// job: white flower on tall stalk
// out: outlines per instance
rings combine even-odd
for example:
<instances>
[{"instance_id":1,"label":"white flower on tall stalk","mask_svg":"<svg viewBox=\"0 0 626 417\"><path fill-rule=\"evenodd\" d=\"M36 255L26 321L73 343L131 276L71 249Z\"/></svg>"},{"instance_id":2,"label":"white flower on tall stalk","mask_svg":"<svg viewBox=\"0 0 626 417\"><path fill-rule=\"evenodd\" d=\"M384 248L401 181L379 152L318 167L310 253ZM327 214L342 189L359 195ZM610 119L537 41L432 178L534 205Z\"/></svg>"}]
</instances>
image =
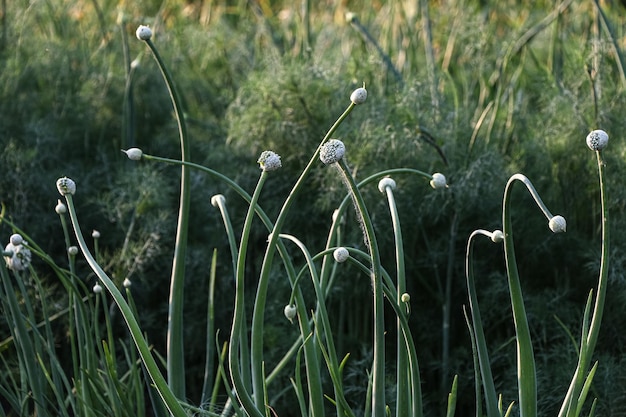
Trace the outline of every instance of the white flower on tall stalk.
<instances>
[{"instance_id":1,"label":"white flower on tall stalk","mask_svg":"<svg viewBox=\"0 0 626 417\"><path fill-rule=\"evenodd\" d=\"M101 235L99 231L94 229L92 232L92 235L91 235L93 239L98 239L102 236Z\"/></svg>"},{"instance_id":2,"label":"white flower on tall stalk","mask_svg":"<svg viewBox=\"0 0 626 417\"><path fill-rule=\"evenodd\" d=\"M282 167L282 162L281 164L280 156L274 152L269 150L267 151L263 151L259 157L257 161L259 164L261 169L266 172L274 171Z\"/></svg>"},{"instance_id":3,"label":"white flower on tall stalk","mask_svg":"<svg viewBox=\"0 0 626 417\"><path fill-rule=\"evenodd\" d=\"M76 190L76 186L75 182L71 179L67 177L62 177L64 178L59 178L56 183L57 188L60 194L64 196L68 194L72 194L71 195L75 194Z\"/></svg>"},{"instance_id":4,"label":"white flower on tall stalk","mask_svg":"<svg viewBox=\"0 0 626 417\"><path fill-rule=\"evenodd\" d=\"M69 246L71 247L68 247L67 251L70 256L76 256L78 253L78 247L74 246Z\"/></svg>"},{"instance_id":5,"label":"white flower on tall stalk","mask_svg":"<svg viewBox=\"0 0 626 417\"><path fill-rule=\"evenodd\" d=\"M588 134L586 138L586 142L588 147L592 150L601 150L607 146L609 140L609 136L605 131L601 130L594 130Z\"/></svg>"},{"instance_id":6,"label":"white flower on tall stalk","mask_svg":"<svg viewBox=\"0 0 626 417\"><path fill-rule=\"evenodd\" d=\"M103 290L102 286L98 283L96 283L93 287L92 289L95 294L98 294L102 292Z\"/></svg>"},{"instance_id":7,"label":"white flower on tall stalk","mask_svg":"<svg viewBox=\"0 0 626 417\"><path fill-rule=\"evenodd\" d=\"M137 29L136 32L136 36L139 40L146 41L151 39L152 35L152 31L149 27L144 25L140 25Z\"/></svg>"},{"instance_id":8,"label":"white flower on tall stalk","mask_svg":"<svg viewBox=\"0 0 626 417\"><path fill-rule=\"evenodd\" d=\"M367 97L367 90L363 87L359 88L358 88L351 93L350 99L353 104L357 105L362 104L366 101Z\"/></svg>"},{"instance_id":9,"label":"white flower on tall stalk","mask_svg":"<svg viewBox=\"0 0 626 417\"><path fill-rule=\"evenodd\" d=\"M549 221L549 228L550 228L552 232L557 233L566 232L566 220L563 216L557 215L552 217Z\"/></svg>"},{"instance_id":10,"label":"white flower on tall stalk","mask_svg":"<svg viewBox=\"0 0 626 417\"><path fill-rule=\"evenodd\" d=\"M21 271L27 269L31 262L32 254L30 250L26 247L26 243L22 239L19 244L16 245L11 242L6 246L4 251L10 255L5 256L5 261L8 269L16 271ZM20 239L14 237L15 235L11 236L11 241L17 241ZM18 235L20 238L22 237Z\"/></svg>"},{"instance_id":11,"label":"white flower on tall stalk","mask_svg":"<svg viewBox=\"0 0 626 417\"><path fill-rule=\"evenodd\" d=\"M63 214L67 213L67 208L59 199L55 208L55 212L60 215Z\"/></svg>"},{"instance_id":12,"label":"white flower on tall stalk","mask_svg":"<svg viewBox=\"0 0 626 417\"><path fill-rule=\"evenodd\" d=\"M388 186L393 191L396 187L396 183L392 178L386 177L380 180L378 184L378 188L381 193L385 193Z\"/></svg>"},{"instance_id":13,"label":"white flower on tall stalk","mask_svg":"<svg viewBox=\"0 0 626 417\"><path fill-rule=\"evenodd\" d=\"M323 144L320 150L320 159L323 163L327 165L332 164L337 162L343 158L345 154L345 147L344 143L340 140L336 139L331 139Z\"/></svg>"},{"instance_id":14,"label":"white flower on tall stalk","mask_svg":"<svg viewBox=\"0 0 626 417\"><path fill-rule=\"evenodd\" d=\"M122 150L127 156L130 160L136 161L141 159L143 154L142 150L138 148L131 148L127 150Z\"/></svg>"},{"instance_id":15,"label":"white flower on tall stalk","mask_svg":"<svg viewBox=\"0 0 626 417\"><path fill-rule=\"evenodd\" d=\"M349 251L344 247L339 247L333 251L333 256L336 262L341 263L345 262L349 257Z\"/></svg>"},{"instance_id":16,"label":"white flower on tall stalk","mask_svg":"<svg viewBox=\"0 0 626 417\"><path fill-rule=\"evenodd\" d=\"M447 188L447 183L446 179L444 175L440 173L434 173L430 182L431 187L435 189Z\"/></svg>"},{"instance_id":17,"label":"white flower on tall stalk","mask_svg":"<svg viewBox=\"0 0 626 417\"><path fill-rule=\"evenodd\" d=\"M122 285L123 285L124 288L128 288L131 287L132 283L130 279L129 278L125 278Z\"/></svg>"},{"instance_id":18,"label":"white flower on tall stalk","mask_svg":"<svg viewBox=\"0 0 626 417\"><path fill-rule=\"evenodd\" d=\"M287 319L293 324L293 320L296 316L297 312L296 306L292 304L289 304L284 307L284 314Z\"/></svg>"}]
</instances>

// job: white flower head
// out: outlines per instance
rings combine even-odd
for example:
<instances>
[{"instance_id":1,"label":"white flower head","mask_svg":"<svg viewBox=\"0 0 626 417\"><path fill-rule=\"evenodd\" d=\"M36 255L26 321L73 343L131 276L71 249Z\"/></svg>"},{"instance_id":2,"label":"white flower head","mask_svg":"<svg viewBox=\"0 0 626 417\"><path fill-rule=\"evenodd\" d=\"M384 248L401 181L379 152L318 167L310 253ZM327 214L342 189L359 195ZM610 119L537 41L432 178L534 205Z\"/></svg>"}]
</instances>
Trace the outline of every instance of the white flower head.
<instances>
[{"instance_id":1,"label":"white flower head","mask_svg":"<svg viewBox=\"0 0 626 417\"><path fill-rule=\"evenodd\" d=\"M588 134L586 138L586 142L588 147L592 150L601 150L607 146L609 138L608 134L602 130L594 130Z\"/></svg>"},{"instance_id":2,"label":"white flower head","mask_svg":"<svg viewBox=\"0 0 626 417\"><path fill-rule=\"evenodd\" d=\"M435 189L447 188L447 183L446 179L444 175L440 173L434 173L430 182L431 187Z\"/></svg>"},{"instance_id":3,"label":"white flower head","mask_svg":"<svg viewBox=\"0 0 626 417\"><path fill-rule=\"evenodd\" d=\"M98 283L96 283L93 287L92 289L95 294L98 294L102 292L103 290L102 286Z\"/></svg>"},{"instance_id":4,"label":"white flower head","mask_svg":"<svg viewBox=\"0 0 626 417\"><path fill-rule=\"evenodd\" d=\"M217 194L211 197L211 204L215 207L219 207L219 204L224 204L226 200L225 199L224 195L220 194Z\"/></svg>"},{"instance_id":5,"label":"white flower head","mask_svg":"<svg viewBox=\"0 0 626 417\"><path fill-rule=\"evenodd\" d=\"M78 248L75 246L72 246L68 247L67 251L70 256L76 256L78 253Z\"/></svg>"},{"instance_id":6,"label":"white flower head","mask_svg":"<svg viewBox=\"0 0 626 417\"><path fill-rule=\"evenodd\" d=\"M564 217L560 215L557 215L552 217L549 221L549 228L550 228L552 232L557 233L566 232L566 221Z\"/></svg>"},{"instance_id":7,"label":"white flower head","mask_svg":"<svg viewBox=\"0 0 626 417\"><path fill-rule=\"evenodd\" d=\"M344 247L339 247L333 251L333 256L336 262L341 263L345 262L349 257L349 251Z\"/></svg>"},{"instance_id":8,"label":"white flower head","mask_svg":"<svg viewBox=\"0 0 626 417\"><path fill-rule=\"evenodd\" d=\"M261 169L266 172L274 171L282 167L281 159L279 155L272 151L263 151L257 161L259 164Z\"/></svg>"},{"instance_id":9,"label":"white flower head","mask_svg":"<svg viewBox=\"0 0 626 417\"><path fill-rule=\"evenodd\" d=\"M378 188L381 193L385 193L388 186L393 191L396 187L396 183L393 179L389 177L385 177L380 180L378 184Z\"/></svg>"},{"instance_id":10,"label":"white flower head","mask_svg":"<svg viewBox=\"0 0 626 417\"><path fill-rule=\"evenodd\" d=\"M322 147L320 150L320 158L323 163L327 165L337 162L343 158L345 154L345 147L344 143L340 140L336 139L331 139L322 145Z\"/></svg>"},{"instance_id":11,"label":"white flower head","mask_svg":"<svg viewBox=\"0 0 626 417\"><path fill-rule=\"evenodd\" d=\"M367 99L367 91L365 87L361 87L354 90L351 94L350 99L352 103L356 105L363 104Z\"/></svg>"},{"instance_id":12,"label":"white flower head","mask_svg":"<svg viewBox=\"0 0 626 417\"><path fill-rule=\"evenodd\" d=\"M19 234L16 233L16 234L11 235L9 240L12 245L16 246L21 245L24 241L23 237Z\"/></svg>"},{"instance_id":13,"label":"white flower head","mask_svg":"<svg viewBox=\"0 0 626 417\"><path fill-rule=\"evenodd\" d=\"M138 148L131 148L127 150L122 150L127 156L130 160L137 161L141 159L143 154L142 150Z\"/></svg>"},{"instance_id":14,"label":"white flower head","mask_svg":"<svg viewBox=\"0 0 626 417\"><path fill-rule=\"evenodd\" d=\"M30 250L22 243L16 245L9 243L5 248L5 252L11 253L11 255L5 257L7 268L16 271L21 271L27 269L31 262L32 254Z\"/></svg>"},{"instance_id":15,"label":"white flower head","mask_svg":"<svg viewBox=\"0 0 626 417\"><path fill-rule=\"evenodd\" d=\"M409 302L411 298L409 294L407 293L403 293L401 296L401 300L403 303L407 303Z\"/></svg>"},{"instance_id":16,"label":"white flower head","mask_svg":"<svg viewBox=\"0 0 626 417\"><path fill-rule=\"evenodd\" d=\"M59 193L64 196L68 194L72 194L71 195L75 194L76 190L76 185L75 183L72 179L65 177L61 178L59 178L56 183Z\"/></svg>"},{"instance_id":17,"label":"white flower head","mask_svg":"<svg viewBox=\"0 0 626 417\"><path fill-rule=\"evenodd\" d=\"M55 212L60 215L67 213L67 208L59 199L55 208Z\"/></svg>"},{"instance_id":18,"label":"white flower head","mask_svg":"<svg viewBox=\"0 0 626 417\"><path fill-rule=\"evenodd\" d=\"M124 288L128 288L131 287L132 283L130 279L129 278L125 278L122 285L123 285Z\"/></svg>"},{"instance_id":19,"label":"white flower head","mask_svg":"<svg viewBox=\"0 0 626 417\"><path fill-rule=\"evenodd\" d=\"M137 29L136 32L136 36L139 40L146 41L151 39L152 35L152 31L149 27L144 25L140 25Z\"/></svg>"},{"instance_id":20,"label":"white flower head","mask_svg":"<svg viewBox=\"0 0 626 417\"><path fill-rule=\"evenodd\" d=\"M495 243L501 243L504 239L504 235L502 231L500 230L496 230L492 233L491 238L491 240Z\"/></svg>"},{"instance_id":21,"label":"white flower head","mask_svg":"<svg viewBox=\"0 0 626 417\"><path fill-rule=\"evenodd\" d=\"M293 320L296 316L297 312L296 306L292 304L289 304L284 307L284 314L287 319L293 324Z\"/></svg>"},{"instance_id":22,"label":"white flower head","mask_svg":"<svg viewBox=\"0 0 626 417\"><path fill-rule=\"evenodd\" d=\"M102 236L101 235L99 231L94 229L92 232L92 238L94 239L98 239Z\"/></svg>"}]
</instances>

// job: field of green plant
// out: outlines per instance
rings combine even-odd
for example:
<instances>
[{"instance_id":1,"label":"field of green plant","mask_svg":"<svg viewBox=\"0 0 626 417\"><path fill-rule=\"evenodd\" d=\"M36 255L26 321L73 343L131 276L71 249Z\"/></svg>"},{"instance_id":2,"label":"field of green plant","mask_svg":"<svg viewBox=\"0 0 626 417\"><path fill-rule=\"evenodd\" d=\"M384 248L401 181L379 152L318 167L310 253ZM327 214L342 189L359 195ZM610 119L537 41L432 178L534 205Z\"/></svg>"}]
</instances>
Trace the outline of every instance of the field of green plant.
<instances>
[{"instance_id":1,"label":"field of green plant","mask_svg":"<svg viewBox=\"0 0 626 417\"><path fill-rule=\"evenodd\" d=\"M507 1L484 0L284 1L173 0L136 2L87 0L0 0L0 243L4 260L0 265L0 416L376 416L626 416L626 186L626 142L626 6L617 0Z\"/></svg>"}]
</instances>

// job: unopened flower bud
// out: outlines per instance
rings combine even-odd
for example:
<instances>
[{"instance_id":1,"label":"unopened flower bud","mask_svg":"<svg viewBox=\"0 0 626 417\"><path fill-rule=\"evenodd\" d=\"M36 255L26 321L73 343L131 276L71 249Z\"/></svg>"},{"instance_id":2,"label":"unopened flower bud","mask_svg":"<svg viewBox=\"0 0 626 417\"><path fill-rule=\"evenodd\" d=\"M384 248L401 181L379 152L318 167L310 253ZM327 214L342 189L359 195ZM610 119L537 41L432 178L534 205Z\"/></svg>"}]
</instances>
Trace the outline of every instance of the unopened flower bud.
<instances>
[{"instance_id":1,"label":"unopened flower bud","mask_svg":"<svg viewBox=\"0 0 626 417\"><path fill-rule=\"evenodd\" d=\"M357 105L362 104L366 101L367 97L367 91L364 87L360 87L355 90L351 93L350 99L353 104Z\"/></svg>"},{"instance_id":2,"label":"unopened flower bud","mask_svg":"<svg viewBox=\"0 0 626 417\"><path fill-rule=\"evenodd\" d=\"M401 300L403 303L407 303L409 302L411 297L410 296L408 293L403 293L401 296Z\"/></svg>"},{"instance_id":3,"label":"unopened flower bud","mask_svg":"<svg viewBox=\"0 0 626 417\"><path fill-rule=\"evenodd\" d=\"M396 187L396 183L392 178L386 177L382 179L381 179L378 184L378 188L381 193L385 193L388 186L393 191Z\"/></svg>"},{"instance_id":4,"label":"unopened flower bud","mask_svg":"<svg viewBox=\"0 0 626 417\"><path fill-rule=\"evenodd\" d=\"M16 233L16 234L11 235L9 240L12 245L17 246L23 243L23 237L19 234Z\"/></svg>"},{"instance_id":5,"label":"unopened flower bud","mask_svg":"<svg viewBox=\"0 0 626 417\"><path fill-rule=\"evenodd\" d=\"M5 261L8 269L16 271L21 271L27 269L31 262L32 254L30 250L23 244L27 242L24 242L16 245L10 242L5 248L5 252L13 254L9 256L5 256Z\"/></svg>"},{"instance_id":6,"label":"unopened flower bud","mask_svg":"<svg viewBox=\"0 0 626 417\"><path fill-rule=\"evenodd\" d=\"M72 246L68 247L67 251L70 256L76 256L78 253L78 248L75 246Z\"/></svg>"},{"instance_id":7,"label":"unopened flower bud","mask_svg":"<svg viewBox=\"0 0 626 417\"><path fill-rule=\"evenodd\" d=\"M55 212L60 215L63 214L64 214L67 212L67 208L59 199L55 208Z\"/></svg>"},{"instance_id":8,"label":"unopened flower bud","mask_svg":"<svg viewBox=\"0 0 626 417\"><path fill-rule=\"evenodd\" d=\"M122 285L123 285L124 288L128 288L131 287L132 283L130 279L129 278L125 278Z\"/></svg>"},{"instance_id":9,"label":"unopened flower bud","mask_svg":"<svg viewBox=\"0 0 626 417\"><path fill-rule=\"evenodd\" d=\"M75 183L72 179L65 177L61 178L59 178L56 183L59 193L64 196L68 194L72 194L71 195L75 194L76 190L76 185Z\"/></svg>"},{"instance_id":10,"label":"unopened flower bud","mask_svg":"<svg viewBox=\"0 0 626 417\"><path fill-rule=\"evenodd\" d=\"M257 161L259 164L261 169L266 172L274 171L281 168L282 164L279 155L272 151L263 151Z\"/></svg>"},{"instance_id":11,"label":"unopened flower bud","mask_svg":"<svg viewBox=\"0 0 626 417\"><path fill-rule=\"evenodd\" d=\"M149 27L144 25L140 25L137 29L136 32L136 36L139 40L146 41L151 39L152 35L152 31Z\"/></svg>"},{"instance_id":12,"label":"unopened flower bud","mask_svg":"<svg viewBox=\"0 0 626 417\"><path fill-rule=\"evenodd\" d=\"M292 304L289 304L284 307L284 314L287 319L293 324L293 320L296 316L297 312L296 306Z\"/></svg>"},{"instance_id":13,"label":"unopened flower bud","mask_svg":"<svg viewBox=\"0 0 626 417\"><path fill-rule=\"evenodd\" d=\"M345 262L349 257L349 251L344 247L340 247L336 249L335 249L333 253L333 256L336 262L341 263Z\"/></svg>"},{"instance_id":14,"label":"unopened flower bud","mask_svg":"<svg viewBox=\"0 0 626 417\"><path fill-rule=\"evenodd\" d=\"M94 229L92 232L92 238L95 239L99 239L101 235L99 231Z\"/></svg>"},{"instance_id":15,"label":"unopened flower bud","mask_svg":"<svg viewBox=\"0 0 626 417\"><path fill-rule=\"evenodd\" d=\"M501 243L504 239L504 235L502 231L500 230L496 230L492 233L491 238L491 240L495 243Z\"/></svg>"},{"instance_id":16,"label":"unopened flower bud","mask_svg":"<svg viewBox=\"0 0 626 417\"><path fill-rule=\"evenodd\" d=\"M331 139L322 145L320 152L320 158L323 163L327 165L337 162L342 159L345 154L345 146L343 142L337 139Z\"/></svg>"},{"instance_id":17,"label":"unopened flower bud","mask_svg":"<svg viewBox=\"0 0 626 417\"><path fill-rule=\"evenodd\" d=\"M435 189L439 189L447 187L447 183L446 179L444 175L440 173L434 173L430 182L431 187Z\"/></svg>"},{"instance_id":18,"label":"unopened flower bud","mask_svg":"<svg viewBox=\"0 0 626 417\"><path fill-rule=\"evenodd\" d=\"M122 150L127 156L130 160L136 161L141 159L143 154L142 150L138 148L131 148L127 150Z\"/></svg>"},{"instance_id":19,"label":"unopened flower bud","mask_svg":"<svg viewBox=\"0 0 626 417\"><path fill-rule=\"evenodd\" d=\"M564 217L559 215L557 215L552 217L549 221L549 228L550 228L552 232L557 233L566 232L566 221Z\"/></svg>"},{"instance_id":20,"label":"unopened flower bud","mask_svg":"<svg viewBox=\"0 0 626 417\"><path fill-rule=\"evenodd\" d=\"M221 194L216 194L212 197L211 198L211 205L213 205L213 207L219 207L220 204L224 204L226 201L226 197L225 197Z\"/></svg>"},{"instance_id":21,"label":"unopened flower bud","mask_svg":"<svg viewBox=\"0 0 626 417\"><path fill-rule=\"evenodd\" d=\"M588 147L592 150L601 150L607 146L609 138L608 134L602 130L594 130L588 134L586 138L586 142Z\"/></svg>"},{"instance_id":22,"label":"unopened flower bud","mask_svg":"<svg viewBox=\"0 0 626 417\"><path fill-rule=\"evenodd\" d=\"M98 283L96 283L93 287L92 289L95 294L98 294L102 292L103 290L102 286Z\"/></svg>"}]
</instances>

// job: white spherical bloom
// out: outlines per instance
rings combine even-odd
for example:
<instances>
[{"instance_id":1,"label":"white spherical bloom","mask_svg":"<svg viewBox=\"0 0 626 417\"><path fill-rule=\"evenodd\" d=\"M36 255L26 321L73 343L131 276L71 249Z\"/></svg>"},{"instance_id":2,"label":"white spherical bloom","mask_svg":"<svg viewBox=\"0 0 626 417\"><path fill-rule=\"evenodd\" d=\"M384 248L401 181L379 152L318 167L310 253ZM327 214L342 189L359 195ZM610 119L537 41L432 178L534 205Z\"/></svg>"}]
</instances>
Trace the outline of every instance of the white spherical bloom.
<instances>
[{"instance_id":1,"label":"white spherical bloom","mask_svg":"<svg viewBox=\"0 0 626 417\"><path fill-rule=\"evenodd\" d=\"M127 150L122 150L127 156L130 160L136 161L141 159L143 154L142 150L138 148L131 148Z\"/></svg>"},{"instance_id":2,"label":"white spherical bloom","mask_svg":"<svg viewBox=\"0 0 626 417\"><path fill-rule=\"evenodd\" d=\"M282 164L279 155L272 151L263 151L260 156L257 162L259 163L261 169L266 172L274 171L282 167Z\"/></svg>"},{"instance_id":3,"label":"white spherical bloom","mask_svg":"<svg viewBox=\"0 0 626 417\"><path fill-rule=\"evenodd\" d=\"M76 185L75 183L72 179L65 177L61 178L59 178L56 183L59 193L64 196L68 194L75 194L76 190Z\"/></svg>"},{"instance_id":4,"label":"white spherical bloom","mask_svg":"<svg viewBox=\"0 0 626 417\"><path fill-rule=\"evenodd\" d=\"M609 138L608 134L602 130L594 130L587 135L586 140L587 146L592 150L601 150L607 146Z\"/></svg>"},{"instance_id":5,"label":"white spherical bloom","mask_svg":"<svg viewBox=\"0 0 626 417\"><path fill-rule=\"evenodd\" d=\"M27 269L31 262L32 254L30 250L23 244L14 245L10 243L5 247L5 251L13 254L9 256L5 256L5 261L8 269L16 271L21 271Z\"/></svg>"},{"instance_id":6,"label":"white spherical bloom","mask_svg":"<svg viewBox=\"0 0 626 417\"><path fill-rule=\"evenodd\" d=\"M396 182L391 178L388 177L381 179L378 184L378 188L381 193L385 193L388 186L392 190L396 189Z\"/></svg>"},{"instance_id":7,"label":"white spherical bloom","mask_svg":"<svg viewBox=\"0 0 626 417\"><path fill-rule=\"evenodd\" d=\"M72 246L68 247L67 251L70 256L76 256L78 253L78 248L75 246Z\"/></svg>"},{"instance_id":8,"label":"white spherical bloom","mask_svg":"<svg viewBox=\"0 0 626 417\"><path fill-rule=\"evenodd\" d=\"M140 40L146 41L152 38L152 31L149 27L144 25L141 25L137 28L136 33L136 37Z\"/></svg>"},{"instance_id":9,"label":"white spherical bloom","mask_svg":"<svg viewBox=\"0 0 626 417\"><path fill-rule=\"evenodd\" d=\"M98 283L96 283L93 287L92 289L95 294L98 294L102 292L103 290L102 286Z\"/></svg>"},{"instance_id":10,"label":"white spherical bloom","mask_svg":"<svg viewBox=\"0 0 626 417\"><path fill-rule=\"evenodd\" d=\"M491 240L495 243L501 243L504 239L504 235L502 231L500 230L496 230L492 233L491 238Z\"/></svg>"},{"instance_id":11,"label":"white spherical bloom","mask_svg":"<svg viewBox=\"0 0 626 417\"><path fill-rule=\"evenodd\" d=\"M92 232L92 237L93 239L97 239L101 237L101 235L99 231L94 229Z\"/></svg>"},{"instance_id":12,"label":"white spherical bloom","mask_svg":"<svg viewBox=\"0 0 626 417\"><path fill-rule=\"evenodd\" d=\"M552 217L549 221L549 228L550 228L552 232L557 233L566 232L566 221L564 217L559 215L557 215Z\"/></svg>"},{"instance_id":13,"label":"white spherical bloom","mask_svg":"<svg viewBox=\"0 0 626 417\"><path fill-rule=\"evenodd\" d=\"M403 303L407 303L409 302L411 297L410 296L408 293L403 293L401 296L401 300Z\"/></svg>"},{"instance_id":14,"label":"white spherical bloom","mask_svg":"<svg viewBox=\"0 0 626 417\"><path fill-rule=\"evenodd\" d=\"M336 262L341 263L345 262L349 257L349 251L344 247L339 247L333 251L333 256Z\"/></svg>"},{"instance_id":15,"label":"white spherical bloom","mask_svg":"<svg viewBox=\"0 0 626 417\"><path fill-rule=\"evenodd\" d=\"M67 208L59 199L55 208L55 212L60 215L63 214L64 214L67 212Z\"/></svg>"},{"instance_id":16,"label":"white spherical bloom","mask_svg":"<svg viewBox=\"0 0 626 417\"><path fill-rule=\"evenodd\" d=\"M130 279L129 278L125 278L123 282L123 286L124 288L128 288L131 287L132 283Z\"/></svg>"},{"instance_id":17,"label":"white spherical bloom","mask_svg":"<svg viewBox=\"0 0 626 417\"><path fill-rule=\"evenodd\" d=\"M16 233L16 234L11 235L9 240L12 245L17 246L23 243L23 237L19 234Z\"/></svg>"},{"instance_id":18,"label":"white spherical bloom","mask_svg":"<svg viewBox=\"0 0 626 417\"><path fill-rule=\"evenodd\" d=\"M220 203L223 204L226 202L224 195L220 194L215 194L217 195L212 196L211 200L211 204L215 207L219 207Z\"/></svg>"},{"instance_id":19,"label":"white spherical bloom","mask_svg":"<svg viewBox=\"0 0 626 417\"><path fill-rule=\"evenodd\" d=\"M430 182L431 187L435 189L439 189L447 187L447 183L446 179L444 175L440 173L434 173Z\"/></svg>"},{"instance_id":20,"label":"white spherical bloom","mask_svg":"<svg viewBox=\"0 0 626 417\"><path fill-rule=\"evenodd\" d=\"M331 139L322 145L320 152L320 158L323 163L327 165L337 162L343 158L345 154L345 146L343 142L337 139Z\"/></svg>"},{"instance_id":21,"label":"white spherical bloom","mask_svg":"<svg viewBox=\"0 0 626 417\"><path fill-rule=\"evenodd\" d=\"M366 101L367 97L367 90L363 87L359 88L358 88L351 93L350 99L353 104L357 105L362 104Z\"/></svg>"},{"instance_id":22,"label":"white spherical bloom","mask_svg":"<svg viewBox=\"0 0 626 417\"><path fill-rule=\"evenodd\" d=\"M284 314L285 316L289 321L293 323L293 319L296 317L297 311L296 306L292 304L289 304L284 307Z\"/></svg>"}]
</instances>

